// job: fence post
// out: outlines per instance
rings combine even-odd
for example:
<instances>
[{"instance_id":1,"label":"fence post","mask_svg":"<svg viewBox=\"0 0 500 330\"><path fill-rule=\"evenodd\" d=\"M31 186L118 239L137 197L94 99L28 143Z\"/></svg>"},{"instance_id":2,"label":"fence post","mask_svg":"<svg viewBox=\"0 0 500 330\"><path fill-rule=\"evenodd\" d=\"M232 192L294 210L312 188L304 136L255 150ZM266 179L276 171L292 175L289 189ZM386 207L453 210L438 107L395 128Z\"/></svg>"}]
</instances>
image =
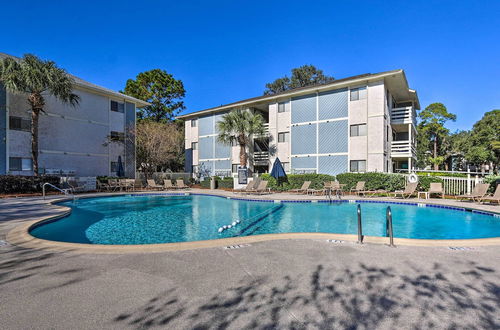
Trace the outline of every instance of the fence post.
<instances>
[{"instance_id":1,"label":"fence post","mask_svg":"<svg viewBox=\"0 0 500 330\"><path fill-rule=\"evenodd\" d=\"M468 165L467 170L467 194L470 194L471 192L471 179L470 172L470 168Z\"/></svg>"}]
</instances>

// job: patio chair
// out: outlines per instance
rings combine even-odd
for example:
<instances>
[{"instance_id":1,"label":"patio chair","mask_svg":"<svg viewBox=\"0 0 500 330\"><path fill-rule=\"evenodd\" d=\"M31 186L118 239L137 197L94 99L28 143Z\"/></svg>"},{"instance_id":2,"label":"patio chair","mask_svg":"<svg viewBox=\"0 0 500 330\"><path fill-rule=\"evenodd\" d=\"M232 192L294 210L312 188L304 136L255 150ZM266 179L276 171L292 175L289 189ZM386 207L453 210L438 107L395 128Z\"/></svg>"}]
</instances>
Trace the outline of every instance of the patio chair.
<instances>
[{"instance_id":1,"label":"patio chair","mask_svg":"<svg viewBox=\"0 0 500 330\"><path fill-rule=\"evenodd\" d=\"M184 179L178 179L177 178L176 183L177 188L182 189L189 189L190 187L186 185L185 184L183 180Z\"/></svg>"},{"instance_id":2,"label":"patio chair","mask_svg":"<svg viewBox=\"0 0 500 330\"><path fill-rule=\"evenodd\" d=\"M457 196L456 197L457 199L462 200L466 199L476 201L478 201L486 195L487 191L489 188L490 184L482 183L478 183L470 194L465 194Z\"/></svg>"},{"instance_id":3,"label":"patio chair","mask_svg":"<svg viewBox=\"0 0 500 330\"><path fill-rule=\"evenodd\" d=\"M303 186L302 184L301 188L296 189L292 189L287 192L294 193L307 193L311 184L311 181L304 181Z\"/></svg>"},{"instance_id":4,"label":"patio chair","mask_svg":"<svg viewBox=\"0 0 500 330\"><path fill-rule=\"evenodd\" d=\"M355 187L351 188L350 192L355 194L356 195L364 194L365 190L365 181L358 181Z\"/></svg>"},{"instance_id":5,"label":"patio chair","mask_svg":"<svg viewBox=\"0 0 500 330\"><path fill-rule=\"evenodd\" d=\"M177 189L180 187L176 187L178 186L172 184L172 181L169 179L165 180L164 181L164 186L163 188L167 190L172 189Z\"/></svg>"},{"instance_id":6,"label":"patio chair","mask_svg":"<svg viewBox=\"0 0 500 330\"><path fill-rule=\"evenodd\" d=\"M137 190L142 189L144 185L143 184L142 180L138 178L136 178L133 183L133 187L132 189L133 191Z\"/></svg>"},{"instance_id":7,"label":"patio chair","mask_svg":"<svg viewBox=\"0 0 500 330\"><path fill-rule=\"evenodd\" d=\"M496 189L493 195L489 196L486 196L479 199L479 202L482 203L485 201L489 201L491 203L494 201L498 204L500 205L500 185L499 183L496 187Z\"/></svg>"},{"instance_id":8,"label":"patio chair","mask_svg":"<svg viewBox=\"0 0 500 330\"><path fill-rule=\"evenodd\" d=\"M270 193L270 190L271 189L267 188L268 181L262 180L259 184L257 188L246 191L248 192L246 193L262 194L266 193Z\"/></svg>"},{"instance_id":9,"label":"patio chair","mask_svg":"<svg viewBox=\"0 0 500 330\"><path fill-rule=\"evenodd\" d=\"M163 185L156 184L154 179L148 179L147 182L147 188L152 189L161 190L163 189Z\"/></svg>"},{"instance_id":10,"label":"patio chair","mask_svg":"<svg viewBox=\"0 0 500 330\"><path fill-rule=\"evenodd\" d=\"M104 191L109 191L110 189L110 188L109 184L103 182L99 180L96 181L97 185L97 190L101 192Z\"/></svg>"},{"instance_id":11,"label":"patio chair","mask_svg":"<svg viewBox=\"0 0 500 330\"><path fill-rule=\"evenodd\" d=\"M393 192L393 197L395 197L395 198L399 196L402 198L408 198L415 194L416 189L417 187L417 183L408 183L404 190L402 191L397 191Z\"/></svg>"},{"instance_id":12,"label":"patio chair","mask_svg":"<svg viewBox=\"0 0 500 330\"><path fill-rule=\"evenodd\" d=\"M242 193L246 192L255 188L255 184L256 182L257 181L253 180L249 182L248 183L245 187L238 189L233 189L234 194L235 193L242 192Z\"/></svg>"},{"instance_id":13,"label":"patio chair","mask_svg":"<svg viewBox=\"0 0 500 330\"><path fill-rule=\"evenodd\" d=\"M430 183L430 187L428 193L429 198L431 195L432 194L440 194L442 199L443 197L444 199L444 191L442 183L438 182L436 183Z\"/></svg>"},{"instance_id":14,"label":"patio chair","mask_svg":"<svg viewBox=\"0 0 500 330\"><path fill-rule=\"evenodd\" d=\"M110 191L114 191L119 188L119 184L117 179L109 179L108 181L109 189Z\"/></svg>"}]
</instances>

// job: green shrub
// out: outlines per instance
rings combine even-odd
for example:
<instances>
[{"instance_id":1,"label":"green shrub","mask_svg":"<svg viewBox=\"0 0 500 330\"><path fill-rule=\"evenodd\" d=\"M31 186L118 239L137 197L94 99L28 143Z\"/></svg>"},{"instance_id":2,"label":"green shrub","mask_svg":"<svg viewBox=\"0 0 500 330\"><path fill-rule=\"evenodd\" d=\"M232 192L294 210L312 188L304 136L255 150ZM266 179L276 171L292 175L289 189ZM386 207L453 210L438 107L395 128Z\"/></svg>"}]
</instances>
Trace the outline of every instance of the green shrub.
<instances>
[{"instance_id":1,"label":"green shrub","mask_svg":"<svg viewBox=\"0 0 500 330\"><path fill-rule=\"evenodd\" d=\"M26 176L6 175L2 175L0 178L0 193L7 194L35 193L41 193L43 184L47 182L53 185L59 185L60 181L59 177L55 176ZM50 191L52 188L47 187L47 191Z\"/></svg>"},{"instance_id":2,"label":"green shrub","mask_svg":"<svg viewBox=\"0 0 500 330\"><path fill-rule=\"evenodd\" d=\"M421 171L417 171L416 173L419 177L426 176L437 176L456 177L467 177L467 174L463 173L456 173L438 172L431 172Z\"/></svg>"},{"instance_id":3,"label":"green shrub","mask_svg":"<svg viewBox=\"0 0 500 330\"><path fill-rule=\"evenodd\" d=\"M356 186L357 181L365 181L365 190L374 190L381 189L389 191L403 190L405 186L405 176L399 174L395 174L376 172L368 172L366 173L343 173L337 175L337 180L342 184L346 184L344 190L348 191ZM419 176L419 183L417 189L423 191L428 191L431 182L443 182L443 180L434 176Z\"/></svg>"},{"instance_id":4,"label":"green shrub","mask_svg":"<svg viewBox=\"0 0 500 330\"><path fill-rule=\"evenodd\" d=\"M322 189L325 181L331 181L336 180L334 176L323 174L292 174L287 176L288 182L283 182L280 186L277 181L277 180L268 174L262 174L260 178L269 182L268 187L276 191L286 191L292 189L297 189L301 188L304 181L311 181L310 189Z\"/></svg>"},{"instance_id":5,"label":"green shrub","mask_svg":"<svg viewBox=\"0 0 500 330\"><path fill-rule=\"evenodd\" d=\"M231 189L234 187L233 182L233 178L231 177L227 177L221 178L217 176L215 177L214 177L216 181L216 186L215 184L216 189L223 188L227 189ZM204 188L208 189L210 188L210 184L211 178L206 178L205 180L200 182L201 187Z\"/></svg>"},{"instance_id":6,"label":"green shrub","mask_svg":"<svg viewBox=\"0 0 500 330\"><path fill-rule=\"evenodd\" d=\"M488 192L492 193L495 191L497 183L498 184L500 184L500 175L488 175L484 177L484 181L482 182L490 184L490 188L489 188Z\"/></svg>"}]
</instances>

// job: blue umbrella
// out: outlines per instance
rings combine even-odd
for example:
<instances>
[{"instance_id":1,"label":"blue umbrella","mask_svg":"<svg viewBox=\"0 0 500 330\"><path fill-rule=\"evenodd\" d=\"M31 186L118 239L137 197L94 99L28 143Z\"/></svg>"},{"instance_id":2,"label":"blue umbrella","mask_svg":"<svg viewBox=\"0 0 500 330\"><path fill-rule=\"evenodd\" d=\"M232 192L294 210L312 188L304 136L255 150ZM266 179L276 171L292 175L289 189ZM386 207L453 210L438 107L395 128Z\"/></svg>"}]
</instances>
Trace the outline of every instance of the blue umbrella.
<instances>
[{"instance_id":1,"label":"blue umbrella","mask_svg":"<svg viewBox=\"0 0 500 330\"><path fill-rule=\"evenodd\" d=\"M279 184L280 184L285 181L287 181L286 173L283 167L279 158L276 158L275 162L274 162L272 170L270 174L273 177L277 180Z\"/></svg>"},{"instance_id":2,"label":"blue umbrella","mask_svg":"<svg viewBox=\"0 0 500 330\"><path fill-rule=\"evenodd\" d=\"M118 156L118 164L117 175L118 177L122 177L126 174L124 174L124 169L121 156Z\"/></svg>"}]
</instances>

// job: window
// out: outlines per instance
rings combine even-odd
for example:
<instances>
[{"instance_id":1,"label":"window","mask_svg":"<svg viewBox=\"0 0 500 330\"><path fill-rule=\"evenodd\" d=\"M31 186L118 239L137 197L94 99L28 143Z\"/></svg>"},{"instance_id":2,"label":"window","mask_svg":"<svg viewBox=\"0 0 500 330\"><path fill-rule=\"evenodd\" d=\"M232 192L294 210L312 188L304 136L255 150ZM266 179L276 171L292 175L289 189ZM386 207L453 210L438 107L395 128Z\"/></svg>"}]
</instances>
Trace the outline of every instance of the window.
<instances>
[{"instance_id":1,"label":"window","mask_svg":"<svg viewBox=\"0 0 500 330\"><path fill-rule=\"evenodd\" d=\"M287 111L287 109L286 104L289 102L282 102L278 103L278 113L282 113Z\"/></svg>"},{"instance_id":2,"label":"window","mask_svg":"<svg viewBox=\"0 0 500 330\"><path fill-rule=\"evenodd\" d=\"M289 132L281 132L283 133L278 133L278 141L279 143L284 142L289 142Z\"/></svg>"},{"instance_id":3,"label":"window","mask_svg":"<svg viewBox=\"0 0 500 330\"><path fill-rule=\"evenodd\" d=\"M350 163L350 171L353 172L365 172L366 170L366 161L364 160L351 160Z\"/></svg>"},{"instance_id":4,"label":"window","mask_svg":"<svg viewBox=\"0 0 500 330\"><path fill-rule=\"evenodd\" d=\"M354 137L355 136L366 136L367 134L366 124L360 124L358 125L351 125L350 128L350 136Z\"/></svg>"},{"instance_id":5,"label":"window","mask_svg":"<svg viewBox=\"0 0 500 330\"><path fill-rule=\"evenodd\" d=\"M125 134L123 132L111 131L110 134L110 140L113 141L119 141L123 142L125 139Z\"/></svg>"},{"instance_id":6,"label":"window","mask_svg":"<svg viewBox=\"0 0 500 330\"><path fill-rule=\"evenodd\" d=\"M192 142L191 145L191 149L194 150L198 150L198 142Z\"/></svg>"},{"instance_id":7,"label":"window","mask_svg":"<svg viewBox=\"0 0 500 330\"><path fill-rule=\"evenodd\" d=\"M366 99L367 91L366 92L366 87L358 87L360 88L356 88L350 89L350 100L353 101L357 100Z\"/></svg>"},{"instance_id":8,"label":"window","mask_svg":"<svg viewBox=\"0 0 500 330\"><path fill-rule=\"evenodd\" d=\"M239 164L232 164L232 173L237 173Z\"/></svg>"},{"instance_id":9,"label":"window","mask_svg":"<svg viewBox=\"0 0 500 330\"><path fill-rule=\"evenodd\" d=\"M196 119L192 119L191 122L191 127L197 127L197 123L198 119L194 118Z\"/></svg>"},{"instance_id":10,"label":"window","mask_svg":"<svg viewBox=\"0 0 500 330\"><path fill-rule=\"evenodd\" d=\"M117 112L124 113L124 103L122 103L115 101L111 101L111 111Z\"/></svg>"},{"instance_id":11,"label":"window","mask_svg":"<svg viewBox=\"0 0 500 330\"><path fill-rule=\"evenodd\" d=\"M31 171L32 169L32 162L31 158L11 157L9 159L9 170L12 171Z\"/></svg>"},{"instance_id":12,"label":"window","mask_svg":"<svg viewBox=\"0 0 500 330\"><path fill-rule=\"evenodd\" d=\"M118 172L118 162L114 161L111 161L110 164L110 168L111 172L115 172L114 173Z\"/></svg>"},{"instance_id":13,"label":"window","mask_svg":"<svg viewBox=\"0 0 500 330\"><path fill-rule=\"evenodd\" d=\"M30 119L26 119L24 118L11 116L10 118L9 116L9 128L13 130L27 131L31 131L31 121Z\"/></svg>"}]
</instances>

